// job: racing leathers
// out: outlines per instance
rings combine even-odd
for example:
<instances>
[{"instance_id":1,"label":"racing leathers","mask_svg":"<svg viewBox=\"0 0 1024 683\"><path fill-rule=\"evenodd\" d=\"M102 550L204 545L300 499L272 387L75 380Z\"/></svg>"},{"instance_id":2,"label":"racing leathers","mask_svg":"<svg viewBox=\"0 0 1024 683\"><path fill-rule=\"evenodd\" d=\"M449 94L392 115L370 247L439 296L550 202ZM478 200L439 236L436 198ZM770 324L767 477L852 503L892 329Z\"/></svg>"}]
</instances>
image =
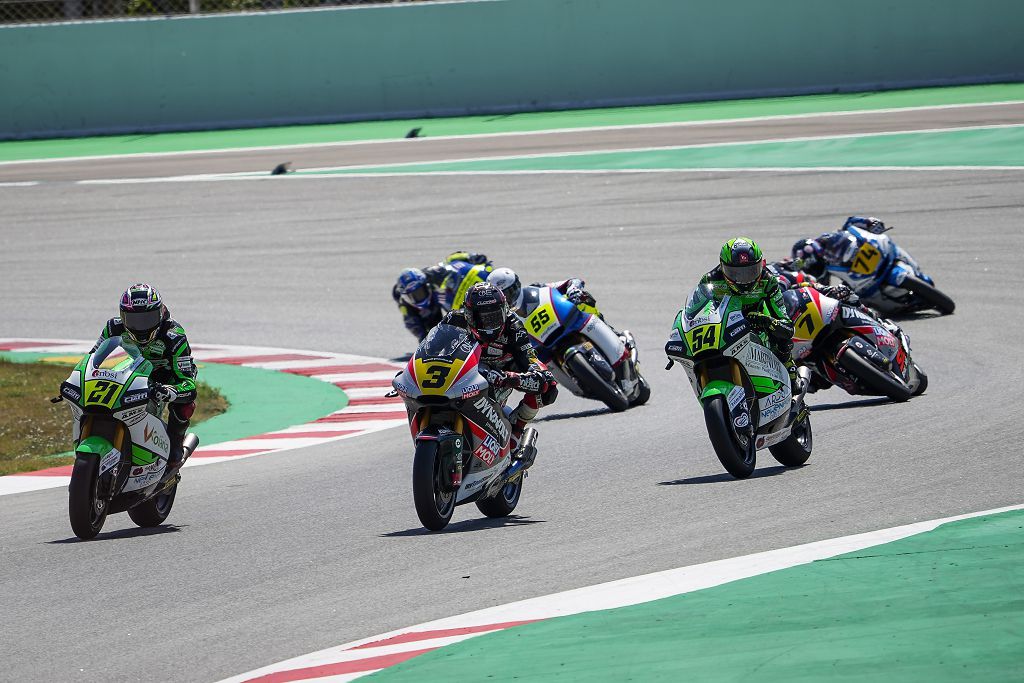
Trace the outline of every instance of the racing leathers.
<instances>
[{"instance_id":1,"label":"racing leathers","mask_svg":"<svg viewBox=\"0 0 1024 683\"><path fill-rule=\"evenodd\" d=\"M493 342L482 344L480 362L484 367L481 371L495 389L496 397L503 405L514 388L524 392L524 397L510 415L510 420L513 424L513 436L517 439L521 436L526 425L536 417L540 408L553 403L557 396L557 389L553 378L536 355L524 326L514 312L508 311L503 331ZM468 330L468 324L464 310L458 309L446 314L441 322Z\"/></svg>"},{"instance_id":2,"label":"racing leathers","mask_svg":"<svg viewBox=\"0 0 1024 683\"><path fill-rule=\"evenodd\" d=\"M182 444L192 416L195 410L197 369L192 358L189 344L184 328L173 319L167 319L161 322L160 328L152 341L138 347L144 357L153 364L154 369L150 376L153 395L168 402L168 435L170 439L170 451L168 459L168 469L179 465L183 456ZM102 342L109 338L123 335L125 331L121 318L117 317L108 320L91 352L95 351ZM126 336L124 342L129 343Z\"/></svg>"},{"instance_id":3,"label":"racing leathers","mask_svg":"<svg viewBox=\"0 0 1024 683\"><path fill-rule=\"evenodd\" d=\"M749 323L763 333L761 335L768 347L784 365L788 371L794 394L798 389L798 379L795 362L792 357L794 327L787 313L781 287L777 278L767 271L753 286L749 292L739 293L732 291L722 271L722 267L718 266L704 275L698 284L710 284L717 300L729 295L741 302L743 312Z\"/></svg>"},{"instance_id":4,"label":"racing leathers","mask_svg":"<svg viewBox=\"0 0 1024 683\"><path fill-rule=\"evenodd\" d=\"M420 341L438 324L445 312L452 309L456 299L456 295L466 275L475 274L469 281L463 291L476 282L481 280L479 273L484 273L484 279L490 263L486 255L473 252L457 251L451 253L440 262L422 269L428 284L432 291L429 305L418 308L402 300L399 282L393 286L392 296L401 313L405 327Z\"/></svg>"},{"instance_id":5,"label":"racing leathers","mask_svg":"<svg viewBox=\"0 0 1024 683\"><path fill-rule=\"evenodd\" d=\"M423 341L429 331L439 323L444 312L436 295L432 304L422 309L417 308L403 301L397 282L392 291L392 294L402 316L404 325L408 331L416 337L418 341Z\"/></svg>"}]
</instances>

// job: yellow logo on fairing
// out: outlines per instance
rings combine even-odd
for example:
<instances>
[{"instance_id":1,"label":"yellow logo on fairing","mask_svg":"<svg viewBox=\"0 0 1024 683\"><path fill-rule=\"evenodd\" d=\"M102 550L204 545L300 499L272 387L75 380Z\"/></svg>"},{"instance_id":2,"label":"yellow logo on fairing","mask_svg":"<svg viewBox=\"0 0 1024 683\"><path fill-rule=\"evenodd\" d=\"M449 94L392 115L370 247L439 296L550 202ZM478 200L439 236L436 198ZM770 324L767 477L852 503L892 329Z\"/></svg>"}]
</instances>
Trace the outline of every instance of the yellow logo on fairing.
<instances>
[{"instance_id":1,"label":"yellow logo on fairing","mask_svg":"<svg viewBox=\"0 0 1024 683\"><path fill-rule=\"evenodd\" d=\"M415 362L415 373L418 384L424 395L444 395L460 372L464 364L464 360L455 360L447 362L437 361L427 361L417 358Z\"/></svg>"},{"instance_id":2,"label":"yellow logo on fairing","mask_svg":"<svg viewBox=\"0 0 1024 683\"><path fill-rule=\"evenodd\" d=\"M551 302L548 302L543 305L535 309L525 320L527 329L530 335L538 340L542 340L549 328L557 323L557 318Z\"/></svg>"},{"instance_id":3,"label":"yellow logo on fairing","mask_svg":"<svg viewBox=\"0 0 1024 683\"><path fill-rule=\"evenodd\" d=\"M864 243L858 251L851 266L851 272L864 275L869 275L875 272L881 258L881 253L876 247L869 243Z\"/></svg>"},{"instance_id":4,"label":"yellow logo on fairing","mask_svg":"<svg viewBox=\"0 0 1024 683\"><path fill-rule=\"evenodd\" d=\"M824 323L818 305L812 300L808 299L806 309L797 319L794 324L794 337L799 340L808 341L813 340L820 331L824 328Z\"/></svg>"},{"instance_id":5,"label":"yellow logo on fairing","mask_svg":"<svg viewBox=\"0 0 1024 683\"><path fill-rule=\"evenodd\" d=\"M685 339L693 355L704 350L717 348L719 344L720 324L711 324L699 326L685 332Z\"/></svg>"}]
</instances>

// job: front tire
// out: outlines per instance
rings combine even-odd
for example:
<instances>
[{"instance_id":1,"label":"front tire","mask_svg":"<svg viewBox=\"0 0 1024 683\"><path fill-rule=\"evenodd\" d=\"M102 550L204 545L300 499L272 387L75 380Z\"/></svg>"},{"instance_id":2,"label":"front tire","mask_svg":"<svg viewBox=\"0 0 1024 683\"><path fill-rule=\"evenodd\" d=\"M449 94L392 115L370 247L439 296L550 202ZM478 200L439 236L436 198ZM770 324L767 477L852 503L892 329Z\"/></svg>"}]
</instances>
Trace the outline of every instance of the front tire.
<instances>
[{"instance_id":1,"label":"front tire","mask_svg":"<svg viewBox=\"0 0 1024 683\"><path fill-rule=\"evenodd\" d=\"M887 396L895 402L904 402L910 399L912 393L909 387L890 373L882 370L855 352L848 348L838 358L837 363L855 377L874 394Z\"/></svg>"},{"instance_id":2,"label":"front tire","mask_svg":"<svg viewBox=\"0 0 1024 683\"><path fill-rule=\"evenodd\" d=\"M99 458L91 454L87 456L78 456L74 464L69 489L69 519L74 532L81 540L89 540L96 537L104 525L108 510L108 502L98 497L98 482Z\"/></svg>"},{"instance_id":3,"label":"front tire","mask_svg":"<svg viewBox=\"0 0 1024 683\"><path fill-rule=\"evenodd\" d=\"M932 285L915 276L908 275L905 279L901 286L910 291L918 298L929 305L927 306L935 309L944 315L952 314L955 309L955 302L948 296Z\"/></svg>"},{"instance_id":4,"label":"front tire","mask_svg":"<svg viewBox=\"0 0 1024 683\"><path fill-rule=\"evenodd\" d=\"M731 475L739 479L747 478L754 472L756 460L756 450L753 437L744 447L740 442L739 438L732 426L729 412L725 397L721 395L714 395L704 403L704 416L710 438L718 459Z\"/></svg>"},{"instance_id":5,"label":"front tire","mask_svg":"<svg viewBox=\"0 0 1024 683\"><path fill-rule=\"evenodd\" d=\"M510 515L515 509L521 496L523 477L519 476L516 482L508 483L493 497L478 499L475 503L480 512L490 518L501 518Z\"/></svg>"},{"instance_id":6,"label":"front tire","mask_svg":"<svg viewBox=\"0 0 1024 683\"><path fill-rule=\"evenodd\" d=\"M583 393L602 402L613 412L621 412L629 408L629 401L621 390L617 386L601 377L597 372L586 360L581 354L577 353L570 358L566 364L570 373L576 381Z\"/></svg>"},{"instance_id":7,"label":"front tire","mask_svg":"<svg viewBox=\"0 0 1024 683\"><path fill-rule=\"evenodd\" d=\"M437 441L422 441L416 445L413 467L413 496L417 514L424 527L432 531L438 531L444 529L450 521L455 507L456 491L446 492L442 484L442 470Z\"/></svg>"},{"instance_id":8,"label":"front tire","mask_svg":"<svg viewBox=\"0 0 1024 683\"><path fill-rule=\"evenodd\" d=\"M780 443L769 447L772 456L781 464L786 467L798 467L804 465L810 456L813 444L813 437L809 413L805 413L793 426L790 436Z\"/></svg>"},{"instance_id":9,"label":"front tire","mask_svg":"<svg viewBox=\"0 0 1024 683\"><path fill-rule=\"evenodd\" d=\"M170 513L175 499L177 488L177 482L169 490L129 509L128 514L134 523L140 527L146 528L160 526Z\"/></svg>"},{"instance_id":10,"label":"front tire","mask_svg":"<svg viewBox=\"0 0 1024 683\"><path fill-rule=\"evenodd\" d=\"M928 376L915 362L914 366L918 376L918 385L913 392L913 396L917 396L923 394L926 390L928 386Z\"/></svg>"},{"instance_id":11,"label":"front tire","mask_svg":"<svg viewBox=\"0 0 1024 683\"><path fill-rule=\"evenodd\" d=\"M644 378L637 368L637 374L640 386L637 396L630 405L631 407L643 405L649 400L651 393L651 389L649 384L645 377Z\"/></svg>"}]
</instances>

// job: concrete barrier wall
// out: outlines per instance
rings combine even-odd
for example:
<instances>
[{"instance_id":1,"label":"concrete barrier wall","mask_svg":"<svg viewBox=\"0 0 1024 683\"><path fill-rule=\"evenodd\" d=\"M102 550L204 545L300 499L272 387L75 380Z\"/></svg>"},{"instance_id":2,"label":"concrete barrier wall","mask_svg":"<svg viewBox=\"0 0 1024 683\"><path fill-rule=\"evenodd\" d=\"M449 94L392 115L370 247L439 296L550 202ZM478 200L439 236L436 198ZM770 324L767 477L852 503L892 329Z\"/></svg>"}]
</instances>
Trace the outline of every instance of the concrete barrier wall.
<instances>
[{"instance_id":1,"label":"concrete barrier wall","mask_svg":"<svg viewBox=\"0 0 1024 683\"><path fill-rule=\"evenodd\" d=\"M257 125L506 112L979 82L1024 80L1024 0L508 0L481 0L474 2L400 5L242 15L0 27L0 138L238 127Z\"/></svg>"}]
</instances>

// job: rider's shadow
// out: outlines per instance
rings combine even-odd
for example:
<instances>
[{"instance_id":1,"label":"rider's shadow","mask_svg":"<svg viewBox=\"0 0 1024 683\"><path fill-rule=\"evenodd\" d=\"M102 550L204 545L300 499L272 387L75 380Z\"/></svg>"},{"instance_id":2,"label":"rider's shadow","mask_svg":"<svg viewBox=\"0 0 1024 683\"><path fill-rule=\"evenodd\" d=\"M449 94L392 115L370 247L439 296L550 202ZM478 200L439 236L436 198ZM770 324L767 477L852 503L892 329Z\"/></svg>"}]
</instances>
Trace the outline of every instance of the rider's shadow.
<instances>
[{"instance_id":1,"label":"rider's shadow","mask_svg":"<svg viewBox=\"0 0 1024 683\"><path fill-rule=\"evenodd\" d=\"M718 474L686 478L675 480L658 482L658 486L669 486L713 483L744 481L734 477L727 472L717 473ZM748 479L753 479L780 475L784 474L789 470L797 470L808 465L794 468L788 468L780 465L777 466L755 469Z\"/></svg>"},{"instance_id":2,"label":"rider's shadow","mask_svg":"<svg viewBox=\"0 0 1024 683\"><path fill-rule=\"evenodd\" d=\"M612 411L606 407L602 407L570 413L551 414L536 418L534 422L553 421L571 419L582 418L611 413Z\"/></svg>"},{"instance_id":3,"label":"rider's shadow","mask_svg":"<svg viewBox=\"0 0 1024 683\"><path fill-rule=\"evenodd\" d=\"M866 398L853 401L838 403L808 405L809 411L814 412L829 410L838 410L870 407L893 403L892 400L886 397L874 397L872 398Z\"/></svg>"},{"instance_id":4,"label":"rider's shadow","mask_svg":"<svg viewBox=\"0 0 1024 683\"><path fill-rule=\"evenodd\" d=\"M85 542L77 537L73 537L45 542L48 544L61 544L110 540L118 540L180 532L189 525L175 525L171 524L154 527L133 527L107 532L102 532L93 539Z\"/></svg>"},{"instance_id":5,"label":"rider's shadow","mask_svg":"<svg viewBox=\"0 0 1024 683\"><path fill-rule=\"evenodd\" d=\"M380 534L380 537L391 538L412 537L478 531L500 528L545 523L546 520L532 519L516 515L512 515L502 518L481 518L469 519L450 524L440 531L431 531L421 527L412 528L401 531L397 531Z\"/></svg>"},{"instance_id":6,"label":"rider's shadow","mask_svg":"<svg viewBox=\"0 0 1024 683\"><path fill-rule=\"evenodd\" d=\"M946 317L945 315L936 311L927 310L923 311L895 313L886 316L891 320L895 322L900 322L922 320L932 319Z\"/></svg>"}]
</instances>

